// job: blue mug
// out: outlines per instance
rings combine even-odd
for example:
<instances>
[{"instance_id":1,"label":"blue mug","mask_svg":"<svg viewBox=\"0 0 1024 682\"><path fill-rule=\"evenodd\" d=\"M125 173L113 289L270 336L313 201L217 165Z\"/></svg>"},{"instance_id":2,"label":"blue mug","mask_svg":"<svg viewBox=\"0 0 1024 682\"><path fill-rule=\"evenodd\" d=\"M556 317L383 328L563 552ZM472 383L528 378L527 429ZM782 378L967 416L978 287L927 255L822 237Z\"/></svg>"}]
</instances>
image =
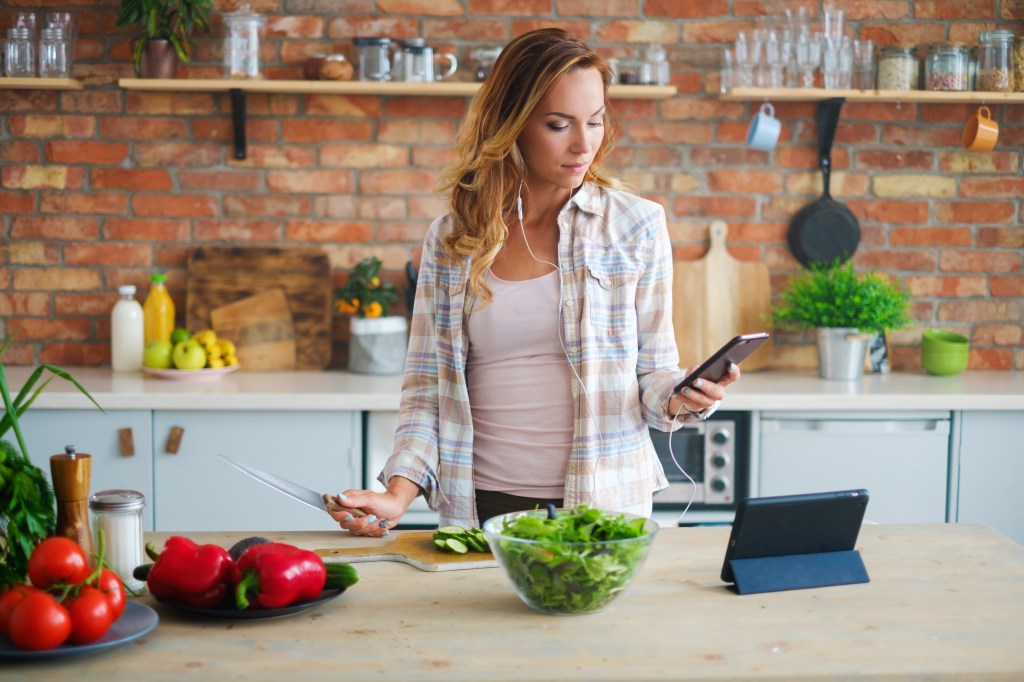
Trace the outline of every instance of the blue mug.
<instances>
[{"instance_id":1,"label":"blue mug","mask_svg":"<svg viewBox=\"0 0 1024 682\"><path fill-rule=\"evenodd\" d=\"M774 107L769 103L764 103L757 114L753 116L749 124L746 143L749 147L765 151L770 151L776 146L781 130L781 123L774 115Z\"/></svg>"}]
</instances>

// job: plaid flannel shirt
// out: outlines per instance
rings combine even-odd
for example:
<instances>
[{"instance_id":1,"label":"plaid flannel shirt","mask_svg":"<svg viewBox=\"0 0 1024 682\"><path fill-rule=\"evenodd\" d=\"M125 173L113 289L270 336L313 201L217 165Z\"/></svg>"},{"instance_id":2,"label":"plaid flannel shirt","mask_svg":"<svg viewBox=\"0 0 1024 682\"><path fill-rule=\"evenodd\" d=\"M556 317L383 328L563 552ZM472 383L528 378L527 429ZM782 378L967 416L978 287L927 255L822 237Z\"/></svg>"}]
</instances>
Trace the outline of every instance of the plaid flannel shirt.
<instances>
[{"instance_id":1,"label":"plaid flannel shirt","mask_svg":"<svg viewBox=\"0 0 1024 682\"><path fill-rule=\"evenodd\" d=\"M564 491L565 507L585 503L596 508L651 515L653 493L668 486L648 433L648 426L668 431L674 423L666 408L673 388L682 378L672 323L672 252L662 206L622 191L612 190L587 183L568 201L559 214L558 262L561 276L563 332L568 357L581 378L572 385L574 432ZM473 431L465 371L469 345L465 320L476 296L468 288L469 260L450 260L442 239L452 228L447 214L434 221L426 235L418 279L394 450L378 479L384 484L396 474L419 484L431 508L440 512L440 524L480 527L476 512L472 449ZM695 419L687 413L675 425Z\"/></svg>"}]
</instances>

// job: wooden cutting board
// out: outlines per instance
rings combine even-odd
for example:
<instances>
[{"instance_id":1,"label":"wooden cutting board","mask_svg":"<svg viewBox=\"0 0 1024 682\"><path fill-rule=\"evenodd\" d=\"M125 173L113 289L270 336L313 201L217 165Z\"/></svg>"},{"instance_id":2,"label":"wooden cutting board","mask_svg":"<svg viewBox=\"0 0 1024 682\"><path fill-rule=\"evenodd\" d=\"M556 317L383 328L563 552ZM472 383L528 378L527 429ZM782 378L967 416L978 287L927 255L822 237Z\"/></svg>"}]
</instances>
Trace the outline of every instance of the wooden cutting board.
<instances>
[{"instance_id":1,"label":"wooden cutting board","mask_svg":"<svg viewBox=\"0 0 1024 682\"><path fill-rule=\"evenodd\" d=\"M433 543L433 531L428 530L420 531L408 531L393 531L386 537L374 541L375 544L357 547L322 549L314 550L327 562L337 560L352 563L379 561L395 561L405 563L424 571L441 571L497 567L497 561L490 552L472 552L462 555L440 552Z\"/></svg>"},{"instance_id":2,"label":"wooden cutting board","mask_svg":"<svg viewBox=\"0 0 1024 682\"><path fill-rule=\"evenodd\" d=\"M219 336L230 340L235 344L240 365L248 371L294 370L296 365L296 343L292 315L284 289L274 288L213 309L210 313L212 328Z\"/></svg>"},{"instance_id":3,"label":"wooden cutting board","mask_svg":"<svg viewBox=\"0 0 1024 682\"><path fill-rule=\"evenodd\" d=\"M198 247L191 252L188 262L186 300L186 325L193 331L213 326L210 311L274 288L283 288L292 317L296 353L294 368L299 370L324 369L331 361L331 300L332 296L330 263L326 251L317 247Z\"/></svg>"},{"instance_id":4,"label":"wooden cutting board","mask_svg":"<svg viewBox=\"0 0 1024 682\"><path fill-rule=\"evenodd\" d=\"M765 331L770 328L771 290L768 268L764 263L743 261L733 258L726 249L727 224L717 219L710 224L710 248L702 259L676 262L674 270L673 320L680 357L680 366L684 368L701 363L729 340L741 334ZM771 339L742 363L742 371L753 371L770 365L773 353Z\"/></svg>"}]
</instances>

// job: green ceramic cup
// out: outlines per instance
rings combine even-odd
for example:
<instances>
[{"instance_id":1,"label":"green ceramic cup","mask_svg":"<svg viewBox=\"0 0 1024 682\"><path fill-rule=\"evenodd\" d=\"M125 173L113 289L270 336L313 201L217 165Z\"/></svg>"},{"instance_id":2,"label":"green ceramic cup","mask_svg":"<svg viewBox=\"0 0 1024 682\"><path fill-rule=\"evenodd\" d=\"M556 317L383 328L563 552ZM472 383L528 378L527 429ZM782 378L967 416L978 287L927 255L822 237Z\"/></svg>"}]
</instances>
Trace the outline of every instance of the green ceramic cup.
<instances>
[{"instance_id":1,"label":"green ceramic cup","mask_svg":"<svg viewBox=\"0 0 1024 682\"><path fill-rule=\"evenodd\" d=\"M959 334L939 329L925 329L922 334L921 355L922 367L931 374L944 376L958 374L967 368L969 357L969 339Z\"/></svg>"}]
</instances>

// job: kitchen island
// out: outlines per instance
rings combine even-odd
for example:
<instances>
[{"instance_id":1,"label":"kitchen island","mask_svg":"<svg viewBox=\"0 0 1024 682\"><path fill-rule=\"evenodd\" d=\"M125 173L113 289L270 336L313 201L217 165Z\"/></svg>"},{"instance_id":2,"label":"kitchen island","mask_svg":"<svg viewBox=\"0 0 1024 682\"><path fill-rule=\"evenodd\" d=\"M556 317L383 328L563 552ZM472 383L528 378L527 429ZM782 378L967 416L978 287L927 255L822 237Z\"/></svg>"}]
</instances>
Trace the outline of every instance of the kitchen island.
<instances>
[{"instance_id":1,"label":"kitchen island","mask_svg":"<svg viewBox=\"0 0 1024 682\"><path fill-rule=\"evenodd\" d=\"M4 681L22 680L94 682L117 680L499 680L615 680L620 681L726 679L787 680L841 679L1024 680L1024 548L983 525L865 525L857 544L871 579L871 583L738 597L718 579L729 529L722 527L660 529L649 559L629 591L602 613L572 617L547 616L528 609L518 598L500 568L427 573L398 563L356 563L362 580L339 598L297 615L271 620L214 620L182 614L145 596L140 601L155 607L161 619L157 629L134 643L88 657L2 666ZM288 533L269 536L312 549L375 542L337 533ZM230 546L241 534L193 534L190 538ZM151 534L159 547L168 534Z\"/></svg>"}]
</instances>

